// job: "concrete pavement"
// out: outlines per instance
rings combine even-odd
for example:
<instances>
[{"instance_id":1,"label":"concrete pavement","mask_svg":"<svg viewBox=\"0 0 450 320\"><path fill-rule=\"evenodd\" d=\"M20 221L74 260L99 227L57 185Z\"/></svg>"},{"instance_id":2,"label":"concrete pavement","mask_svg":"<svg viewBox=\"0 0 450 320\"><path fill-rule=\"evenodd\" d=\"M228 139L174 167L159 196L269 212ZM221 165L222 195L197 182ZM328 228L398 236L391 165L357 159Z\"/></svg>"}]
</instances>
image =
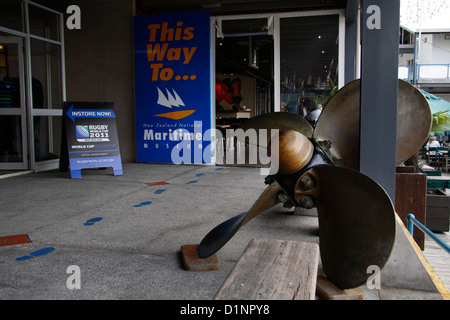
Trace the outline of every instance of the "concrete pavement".
<instances>
[{"instance_id":1,"label":"concrete pavement","mask_svg":"<svg viewBox=\"0 0 450 320\"><path fill-rule=\"evenodd\" d=\"M242 228L218 254L221 266L220 271L190 272L183 270L180 255L180 246L187 244L196 244L214 227L225 220L249 209L265 188L264 179L258 168L147 164L123 164L124 175L113 176L112 169L100 170L82 170L82 179L71 179L69 173L49 172L33 173L0 180L1 207L0 212L0 237L27 233L31 243L0 246L0 300L29 299L130 299L211 300L252 238L267 238L314 242L318 243L318 219L313 215L300 215L280 205L259 216ZM441 294L428 285L422 286L421 279L410 287L384 287L380 290L367 290L366 299L442 299ZM397 278L396 273L405 262L395 253L385 279ZM80 274L80 289L69 289L71 276ZM405 243L397 244L397 251L404 252ZM167 184L150 185L159 181ZM417 268L422 272L423 267L418 263Z\"/></svg>"}]
</instances>

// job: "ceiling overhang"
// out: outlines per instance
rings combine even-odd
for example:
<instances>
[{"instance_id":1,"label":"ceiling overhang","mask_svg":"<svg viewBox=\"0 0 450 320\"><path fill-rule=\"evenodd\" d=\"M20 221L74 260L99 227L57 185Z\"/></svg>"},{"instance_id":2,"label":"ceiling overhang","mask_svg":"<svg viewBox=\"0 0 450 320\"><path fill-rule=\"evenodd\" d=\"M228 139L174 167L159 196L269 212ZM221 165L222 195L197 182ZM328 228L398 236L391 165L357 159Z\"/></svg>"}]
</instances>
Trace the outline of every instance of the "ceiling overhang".
<instances>
[{"instance_id":1,"label":"ceiling overhang","mask_svg":"<svg viewBox=\"0 0 450 320\"><path fill-rule=\"evenodd\" d=\"M347 0L282 0L278 1L274 0L195 0L188 1L184 0L136 0L136 14L140 15L159 14L182 12L209 11L213 15L246 14L250 13L273 12L303 11L310 10L318 10L341 9L346 7Z\"/></svg>"}]
</instances>

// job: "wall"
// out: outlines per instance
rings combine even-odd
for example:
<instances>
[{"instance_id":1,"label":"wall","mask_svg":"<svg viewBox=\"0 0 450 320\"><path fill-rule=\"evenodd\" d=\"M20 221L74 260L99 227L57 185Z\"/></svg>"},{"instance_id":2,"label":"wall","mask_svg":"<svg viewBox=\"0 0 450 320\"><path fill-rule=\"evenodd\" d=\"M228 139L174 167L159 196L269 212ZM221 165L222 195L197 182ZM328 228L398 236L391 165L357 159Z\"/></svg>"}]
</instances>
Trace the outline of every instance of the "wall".
<instances>
[{"instance_id":1,"label":"wall","mask_svg":"<svg viewBox=\"0 0 450 320\"><path fill-rule=\"evenodd\" d=\"M445 40L445 34L422 34L422 40L427 42L422 42L420 59L420 63L435 64L450 64L450 40Z\"/></svg>"},{"instance_id":2,"label":"wall","mask_svg":"<svg viewBox=\"0 0 450 320\"><path fill-rule=\"evenodd\" d=\"M419 63L422 64L430 64L435 63L433 57L433 35L431 34L423 34L421 38L422 40L420 48L420 56Z\"/></svg>"},{"instance_id":3,"label":"wall","mask_svg":"<svg viewBox=\"0 0 450 320\"><path fill-rule=\"evenodd\" d=\"M77 4L81 10L81 30L70 30L65 27L66 92L68 101L114 102L122 161L125 162L136 162L135 139L134 95L133 32L133 1L127 0L84 1L76 0L67 4Z\"/></svg>"},{"instance_id":4,"label":"wall","mask_svg":"<svg viewBox=\"0 0 450 320\"><path fill-rule=\"evenodd\" d=\"M433 51L433 57L434 63L450 64L450 40L446 40L444 34L437 34L439 35L434 35L433 42L434 46Z\"/></svg>"}]
</instances>

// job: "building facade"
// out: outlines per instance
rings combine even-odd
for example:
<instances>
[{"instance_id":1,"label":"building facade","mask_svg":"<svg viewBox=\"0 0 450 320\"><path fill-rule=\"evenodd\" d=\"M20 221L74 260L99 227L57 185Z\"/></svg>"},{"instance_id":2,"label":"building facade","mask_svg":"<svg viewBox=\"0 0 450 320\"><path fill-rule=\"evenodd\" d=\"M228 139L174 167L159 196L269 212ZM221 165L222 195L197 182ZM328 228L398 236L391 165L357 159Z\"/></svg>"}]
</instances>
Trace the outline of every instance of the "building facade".
<instances>
[{"instance_id":1,"label":"building facade","mask_svg":"<svg viewBox=\"0 0 450 320\"><path fill-rule=\"evenodd\" d=\"M6 106L0 107L0 117L3 131L0 149L0 170L45 170L58 168L61 152L63 105L64 101L110 102L114 104L122 162L136 162L139 145L137 122L137 87L142 84L136 77L135 27L136 17L199 12L209 12L210 75L211 103L205 107L210 109L211 129L228 121L227 114L232 114L232 120L239 123L241 117L250 117L269 112L290 112L298 114L313 110L327 95L334 86L338 88L362 76L362 108L367 110L362 118L361 145L371 145L370 153L361 148L361 162L369 175L387 174L391 183L395 176L395 144L387 149L384 142L394 135L397 93L398 39L399 1L359 0L252 1L234 0L189 1L117 0L92 1L88 0L64 1L57 2L42 0L8 0L1 3L0 15L0 65L3 81ZM371 154L379 148L382 159L375 159ZM381 137L374 139L373 128L384 128L376 132ZM178 28L182 29L180 20L173 30L176 38ZM377 168L381 162L391 169ZM69 10L69 6L76 6L78 11ZM171 51L172 59L179 51ZM164 88L174 95L173 88ZM171 98L163 89L166 98Z\"/></svg>"},{"instance_id":2,"label":"building facade","mask_svg":"<svg viewBox=\"0 0 450 320\"><path fill-rule=\"evenodd\" d=\"M434 94L450 102L450 29L428 29L412 30L405 27L400 28L400 45L399 68L399 78L408 81L417 85L422 89Z\"/></svg>"}]
</instances>

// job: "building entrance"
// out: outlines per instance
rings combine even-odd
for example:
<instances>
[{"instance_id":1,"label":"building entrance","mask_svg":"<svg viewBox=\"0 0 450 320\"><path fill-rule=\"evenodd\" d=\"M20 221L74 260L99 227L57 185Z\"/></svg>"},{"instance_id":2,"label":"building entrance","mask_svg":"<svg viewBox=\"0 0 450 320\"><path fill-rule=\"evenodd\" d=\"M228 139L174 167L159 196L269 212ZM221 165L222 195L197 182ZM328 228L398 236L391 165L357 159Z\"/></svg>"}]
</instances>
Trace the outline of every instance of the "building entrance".
<instances>
[{"instance_id":1,"label":"building entrance","mask_svg":"<svg viewBox=\"0 0 450 320\"><path fill-rule=\"evenodd\" d=\"M0 170L25 170L29 169L39 171L58 168L61 142L62 118L62 105L65 98L63 47L63 14L30 1L23 1L15 0L3 5L0 14Z\"/></svg>"},{"instance_id":2,"label":"building entrance","mask_svg":"<svg viewBox=\"0 0 450 320\"><path fill-rule=\"evenodd\" d=\"M302 12L226 16L216 17L214 21L216 29L215 45L216 85L216 102L217 118L231 117L248 118L271 112L288 112L306 116L322 106L333 92L344 85L344 74L345 22L343 10L328 10L326 11Z\"/></svg>"}]
</instances>

